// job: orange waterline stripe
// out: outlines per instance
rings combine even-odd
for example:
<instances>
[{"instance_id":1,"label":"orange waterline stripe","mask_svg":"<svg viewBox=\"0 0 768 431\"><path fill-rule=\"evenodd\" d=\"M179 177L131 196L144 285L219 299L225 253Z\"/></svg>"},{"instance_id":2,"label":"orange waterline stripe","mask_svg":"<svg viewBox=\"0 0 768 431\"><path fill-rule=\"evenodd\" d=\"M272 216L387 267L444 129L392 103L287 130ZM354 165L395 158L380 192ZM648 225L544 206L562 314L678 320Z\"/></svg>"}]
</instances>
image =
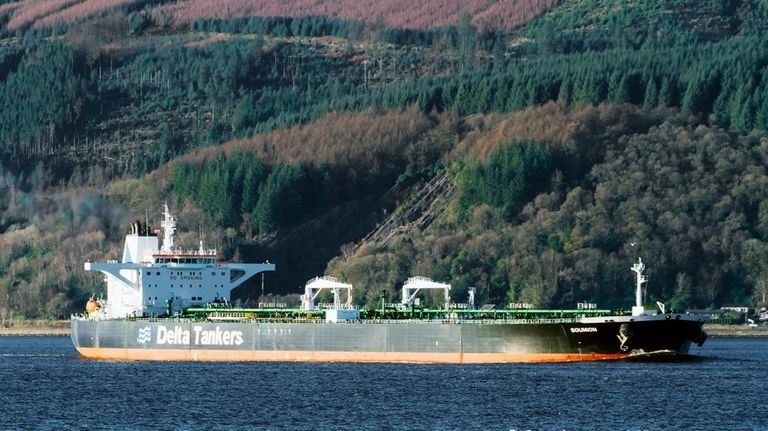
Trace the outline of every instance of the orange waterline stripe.
<instances>
[{"instance_id":1,"label":"orange waterline stripe","mask_svg":"<svg viewBox=\"0 0 768 431\"><path fill-rule=\"evenodd\" d=\"M543 353L517 353L513 354L497 353L429 353L405 352L356 352L334 351L297 351L221 350L159 349L94 348L79 347L78 350L84 357L92 359L121 360L195 361L278 361L327 362L402 362L425 363L515 363L538 362L563 362L625 359L631 356L625 353L613 354Z\"/></svg>"}]
</instances>

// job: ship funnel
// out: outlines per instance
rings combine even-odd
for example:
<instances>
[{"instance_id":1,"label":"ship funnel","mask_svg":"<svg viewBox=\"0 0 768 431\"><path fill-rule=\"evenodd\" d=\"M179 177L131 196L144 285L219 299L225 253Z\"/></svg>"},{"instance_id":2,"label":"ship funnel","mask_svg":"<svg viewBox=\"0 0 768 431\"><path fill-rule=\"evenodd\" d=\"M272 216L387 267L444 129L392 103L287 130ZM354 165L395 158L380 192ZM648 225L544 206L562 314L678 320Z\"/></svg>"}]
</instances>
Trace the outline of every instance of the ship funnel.
<instances>
[{"instance_id":1,"label":"ship funnel","mask_svg":"<svg viewBox=\"0 0 768 431\"><path fill-rule=\"evenodd\" d=\"M174 239L174 235L176 230L176 219L170 214L169 209L166 202L164 205L164 210L163 214L164 218L161 224L163 231L163 240L162 247L161 251L168 253L172 252Z\"/></svg>"}]
</instances>

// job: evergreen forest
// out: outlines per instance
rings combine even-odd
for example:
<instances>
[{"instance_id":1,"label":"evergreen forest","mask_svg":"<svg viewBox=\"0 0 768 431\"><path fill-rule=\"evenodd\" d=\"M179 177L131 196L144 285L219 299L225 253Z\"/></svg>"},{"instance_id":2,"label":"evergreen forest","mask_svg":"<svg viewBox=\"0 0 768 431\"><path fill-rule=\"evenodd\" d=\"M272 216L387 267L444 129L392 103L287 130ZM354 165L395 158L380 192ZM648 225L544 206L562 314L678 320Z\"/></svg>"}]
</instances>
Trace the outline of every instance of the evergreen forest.
<instances>
[{"instance_id":1,"label":"evergreen forest","mask_svg":"<svg viewBox=\"0 0 768 431\"><path fill-rule=\"evenodd\" d=\"M277 272L266 276L268 298L295 302L306 280L325 273L355 285L354 302L364 308L398 300L403 281L416 274L452 284L451 301L465 303L469 287L476 287L478 303L571 308L578 302L595 302L603 308L628 308L633 300L632 264L641 256L650 274L646 304L659 300L677 309L717 308L725 304L768 305L768 40L768 0L536 0L501 3L471 1L456 11L441 0L427 1L416 10L397 0L376 11L359 10L346 0L333 0L334 14L274 1L227 0L216 10L197 0L48 1L0 0L0 319L61 319L81 311L89 297L104 295L103 276L83 271L83 263L119 258L129 223L137 218L158 226L162 203L167 202L180 221L177 243L196 249L200 237L229 261L277 263ZM232 291L233 302L262 302L260 285L253 280Z\"/></svg>"}]
</instances>

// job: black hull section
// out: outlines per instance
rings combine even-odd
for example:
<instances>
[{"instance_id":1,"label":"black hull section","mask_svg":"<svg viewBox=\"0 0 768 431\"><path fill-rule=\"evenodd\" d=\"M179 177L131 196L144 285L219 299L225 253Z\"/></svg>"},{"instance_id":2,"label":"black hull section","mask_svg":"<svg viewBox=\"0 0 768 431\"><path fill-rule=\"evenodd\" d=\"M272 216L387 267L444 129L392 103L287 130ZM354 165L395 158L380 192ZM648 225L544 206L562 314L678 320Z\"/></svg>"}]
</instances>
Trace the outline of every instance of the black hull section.
<instances>
[{"instance_id":1,"label":"black hull section","mask_svg":"<svg viewBox=\"0 0 768 431\"><path fill-rule=\"evenodd\" d=\"M72 320L71 334L74 344L84 357L108 359L192 360L257 360L383 362L439 362L452 363L541 362L618 359L639 355L662 352L687 354L691 343L703 343L706 336L701 329L703 322L685 317L678 320L661 317L632 319L623 316L614 320L606 319L601 321L517 323L453 321L361 321L345 323L255 322L202 322L186 321L110 320L104 321Z\"/></svg>"}]
</instances>

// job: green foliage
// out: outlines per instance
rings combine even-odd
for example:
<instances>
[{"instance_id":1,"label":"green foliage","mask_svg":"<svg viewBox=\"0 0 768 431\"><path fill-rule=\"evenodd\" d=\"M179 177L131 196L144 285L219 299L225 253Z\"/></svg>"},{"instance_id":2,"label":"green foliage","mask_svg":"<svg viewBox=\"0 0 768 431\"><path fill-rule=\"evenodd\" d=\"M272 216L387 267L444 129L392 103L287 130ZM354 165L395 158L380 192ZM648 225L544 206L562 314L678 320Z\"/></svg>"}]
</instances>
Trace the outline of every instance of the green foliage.
<instances>
[{"instance_id":1,"label":"green foliage","mask_svg":"<svg viewBox=\"0 0 768 431\"><path fill-rule=\"evenodd\" d=\"M77 124L84 103L85 89L85 82L76 69L77 56L71 48L58 41L41 41L35 43L31 51L25 54L15 70L11 71L14 55L4 58L0 70L8 73L4 81L0 82L0 155L5 161L24 159L46 153L58 148L62 144L61 135L66 135L68 128Z\"/></svg>"},{"instance_id":2,"label":"green foliage","mask_svg":"<svg viewBox=\"0 0 768 431\"><path fill-rule=\"evenodd\" d=\"M294 238L317 239L317 247L294 259L316 262L365 235L336 222L340 213L370 229L400 202L418 201L408 191L437 160L464 165L456 199L431 229L349 261L348 276L371 288L359 296L375 301L381 288L391 289L406 276L419 273L454 282L456 301L472 286L478 287L478 302L522 301L567 306L578 300L597 300L608 305L629 304L627 263L642 253L654 270L650 295L680 308L740 300L766 302L768 273L763 264L768 234L768 209L764 131L768 128L768 12L767 2L675 0L663 1L567 0L520 30L476 29L465 13L456 27L425 30L395 29L326 17L253 17L192 23L189 28L172 28L146 9L163 1L140 2L111 14L46 30L22 29L12 39L4 28L9 17L0 20L0 157L3 164L39 180L13 182L3 173L2 229L14 238L4 250L2 292L25 315L60 315L98 286L79 273L67 278L81 262L74 248L102 249L103 230L115 238L112 214L90 201L60 209L43 224L46 234L24 230L49 205L35 195L45 186L89 181L100 186L109 178L130 174L138 177L190 150L314 120L326 114L416 106L426 113L452 110L463 116L456 128L404 137L399 129L380 133L415 142L396 154L368 150L363 164L341 162L310 164L267 162L247 151L173 162L171 188L146 194L174 192L188 208L198 207L216 224L244 236L229 235L229 247L243 246L244 259L271 255ZM690 115L697 128L675 120L657 129L626 127L633 117L609 112L571 120L578 131L569 142L530 139L530 134L510 140L481 161L457 160L452 144L486 132L471 125L478 114L504 114L555 100L566 106L609 103L676 109ZM45 175L34 174L38 158L47 161ZM531 129L548 130L547 118L531 125ZM105 31L107 21L125 25L118 31Z\"/></svg>"},{"instance_id":3,"label":"green foliage","mask_svg":"<svg viewBox=\"0 0 768 431\"><path fill-rule=\"evenodd\" d=\"M291 226L306 217L307 213L314 209L318 192L316 186L305 167L280 164L274 167L269 175L259 188L259 196L252 213L252 220L259 233L263 235L272 235L282 226Z\"/></svg>"},{"instance_id":4,"label":"green foliage","mask_svg":"<svg viewBox=\"0 0 768 431\"><path fill-rule=\"evenodd\" d=\"M740 34L759 34L765 32L767 11L762 2L725 0L703 1L699 0L640 1L626 2L619 0L563 0L556 8L538 18L521 31L531 36L543 36L550 51L565 53L580 51L625 48L685 46L722 40Z\"/></svg>"},{"instance_id":5,"label":"green foliage","mask_svg":"<svg viewBox=\"0 0 768 431\"><path fill-rule=\"evenodd\" d=\"M479 161L473 163L465 169L463 175L462 191L459 201L460 217L464 218L470 208L481 204L485 204L500 208L507 217L512 216L534 193L544 189L552 172L553 164L551 152L546 145L532 142L525 142L503 145L493 152L487 162Z\"/></svg>"},{"instance_id":6,"label":"green foliage","mask_svg":"<svg viewBox=\"0 0 768 431\"><path fill-rule=\"evenodd\" d=\"M127 17L127 22L130 34L135 35L139 34L149 27L151 24L151 19L150 14L145 11L140 11L131 13Z\"/></svg>"},{"instance_id":7,"label":"green foliage","mask_svg":"<svg viewBox=\"0 0 768 431\"><path fill-rule=\"evenodd\" d=\"M122 147L132 148L128 163L119 163L115 174L142 174L191 149L319 118L328 112L359 111L374 106L390 109L418 103L424 113L449 108L463 114L515 111L556 99L567 104L614 102L676 107L707 119L710 113L718 126L746 131L768 125L767 42L759 34L768 22L765 7L751 2L699 2L684 0L670 3L593 0L586 2L565 2L518 32L476 30L465 15L456 27L426 30L388 29L325 17L250 17L219 21L199 21L190 25L195 34L171 34L150 38L139 37L156 25L147 10L139 7L125 11L126 32L137 39L118 39L127 35L97 34L82 40L77 33L105 26L92 23L66 25L65 43L42 37L47 31L27 30L21 43L4 45L0 53L0 136L6 160L23 166L25 160L66 148L64 161L89 165L96 161L122 159ZM351 45L339 52L338 42L319 38L327 36L347 38ZM522 33L535 37L533 43L510 46ZM124 49L103 49L102 42L131 47ZM374 32L360 40L364 30Z\"/></svg>"},{"instance_id":8,"label":"green foliage","mask_svg":"<svg viewBox=\"0 0 768 431\"><path fill-rule=\"evenodd\" d=\"M692 305L693 293L690 276L685 273L679 273L676 277L675 289L669 305L673 309L682 311L688 308Z\"/></svg>"},{"instance_id":9,"label":"green foliage","mask_svg":"<svg viewBox=\"0 0 768 431\"><path fill-rule=\"evenodd\" d=\"M190 199L211 216L215 223L225 226L241 226L249 237L253 232L266 237L275 235L282 229L292 227L312 216L320 204L332 205L339 199L348 199L348 195L323 190L324 183L330 187L336 179L329 173L303 165L278 164L268 167L251 152L236 152L226 157L221 153L211 159L206 159L201 162L174 162L172 188L182 202Z\"/></svg>"},{"instance_id":10,"label":"green foliage","mask_svg":"<svg viewBox=\"0 0 768 431\"><path fill-rule=\"evenodd\" d=\"M767 230L762 227L768 216L768 139L763 132L741 136L702 126L677 125L673 122L638 133L624 129L622 138L601 137L600 129L594 129L588 134L593 151L604 156L593 158L591 168L573 171L571 179L548 191L545 180L530 182L539 186L523 196L515 193L525 182L526 160L535 160L542 178L551 178L555 160L568 161L567 147L535 145L529 142L501 145L483 162L476 162L464 168L456 210L464 213L464 221L455 225L446 220L419 234L411 233L415 257L407 273L429 275L457 286L455 300L464 301L460 293L466 286L477 286L480 300L500 304L508 302L528 302L541 306L573 307L576 301L591 301L606 307L625 307L632 303L633 279L628 267L639 256L649 267L648 303L659 300L676 309L708 307L727 302L749 301L758 305L768 298L768 274L765 263ZM374 249L358 258L364 259L380 254ZM396 244L380 253L398 253Z\"/></svg>"},{"instance_id":11,"label":"green foliage","mask_svg":"<svg viewBox=\"0 0 768 431\"><path fill-rule=\"evenodd\" d=\"M733 127L741 131L748 131L757 126L765 124L768 101L764 96L768 45L763 38L744 37L710 45L663 48L643 48L631 51L622 49L606 50L600 53L590 52L566 56L550 56L508 63L504 69L495 69L491 75L484 70L440 80L431 85L440 85L447 105L464 114L493 111L499 109L512 111L550 100L559 100L566 103L584 103L597 104L603 102L642 104L648 107L677 107L688 113L708 115L715 112L724 127ZM401 87L398 91L415 92L418 85L429 85L427 79ZM387 107L386 98L382 96L383 104ZM721 114L726 108L728 115Z\"/></svg>"},{"instance_id":12,"label":"green foliage","mask_svg":"<svg viewBox=\"0 0 768 431\"><path fill-rule=\"evenodd\" d=\"M238 224L241 220L241 213L250 214L255 207L258 196L256 192L266 176L263 162L255 158L252 153L235 153L226 159L223 154L212 160L204 160L201 165L191 163L179 162L174 165L174 174L173 189L178 195L181 202L189 198L197 202L199 206L209 212L217 223L227 225Z\"/></svg>"},{"instance_id":13,"label":"green foliage","mask_svg":"<svg viewBox=\"0 0 768 431\"><path fill-rule=\"evenodd\" d=\"M321 16L291 17L265 17L255 16L222 20L199 20L192 23L191 27L193 31L257 34L284 37L293 37L297 36L312 37L328 36L347 37L355 23L334 18Z\"/></svg>"}]
</instances>

